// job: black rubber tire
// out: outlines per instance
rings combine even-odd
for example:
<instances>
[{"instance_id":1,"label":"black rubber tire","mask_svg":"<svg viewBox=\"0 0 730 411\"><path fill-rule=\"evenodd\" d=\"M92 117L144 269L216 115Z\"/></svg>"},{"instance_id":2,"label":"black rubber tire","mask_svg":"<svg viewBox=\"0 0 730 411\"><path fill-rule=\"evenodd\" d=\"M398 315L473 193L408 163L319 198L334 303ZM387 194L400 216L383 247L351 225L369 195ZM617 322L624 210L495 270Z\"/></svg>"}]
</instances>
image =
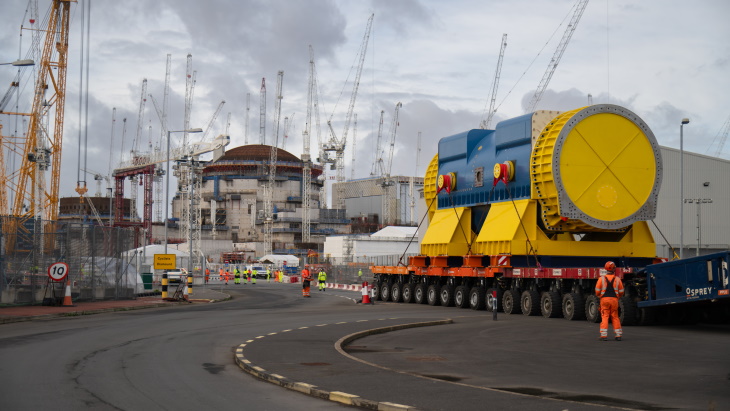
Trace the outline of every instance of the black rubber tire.
<instances>
[{"instance_id":1,"label":"black rubber tire","mask_svg":"<svg viewBox=\"0 0 730 411\"><path fill-rule=\"evenodd\" d=\"M562 306L559 292L551 291L541 293L540 304L540 309L543 317L548 318L556 318L560 316L562 311Z\"/></svg>"},{"instance_id":2,"label":"black rubber tire","mask_svg":"<svg viewBox=\"0 0 730 411\"><path fill-rule=\"evenodd\" d=\"M496 303L497 307L497 311L500 312L503 310L503 305L502 301L503 291L499 288L493 288L486 289L485 296L485 303L487 311L492 312L493 310L494 299L490 298L495 290L497 291L497 298Z\"/></svg>"},{"instance_id":3,"label":"black rubber tire","mask_svg":"<svg viewBox=\"0 0 730 411\"><path fill-rule=\"evenodd\" d=\"M414 288L414 300L416 304L424 304L427 302L426 293L426 285L423 283L418 283Z\"/></svg>"},{"instance_id":4,"label":"black rubber tire","mask_svg":"<svg viewBox=\"0 0 730 411\"><path fill-rule=\"evenodd\" d=\"M461 308L469 308L469 295L467 287L463 286L456 286L454 293L454 306Z\"/></svg>"},{"instance_id":5,"label":"black rubber tire","mask_svg":"<svg viewBox=\"0 0 730 411\"><path fill-rule=\"evenodd\" d=\"M410 303L414 302L414 295L413 284L404 284L402 288L402 292L403 300L404 303Z\"/></svg>"},{"instance_id":6,"label":"black rubber tire","mask_svg":"<svg viewBox=\"0 0 730 411\"><path fill-rule=\"evenodd\" d=\"M442 286L439 291L439 302L441 306L449 307L454 305L454 289L453 285L447 285Z\"/></svg>"},{"instance_id":7,"label":"black rubber tire","mask_svg":"<svg viewBox=\"0 0 730 411\"><path fill-rule=\"evenodd\" d=\"M402 302L402 284L400 283L393 283L390 289L390 297L391 301L398 303Z\"/></svg>"},{"instance_id":8,"label":"black rubber tire","mask_svg":"<svg viewBox=\"0 0 730 411\"><path fill-rule=\"evenodd\" d=\"M505 314L518 314L520 311L520 295L518 291L510 289L505 291L502 298L502 307Z\"/></svg>"},{"instance_id":9,"label":"black rubber tire","mask_svg":"<svg viewBox=\"0 0 730 411\"><path fill-rule=\"evenodd\" d=\"M481 310L485 309L486 305L485 298L485 291L483 287L479 287L475 286L470 289L469 294L469 305L471 309L476 310Z\"/></svg>"},{"instance_id":10,"label":"black rubber tire","mask_svg":"<svg viewBox=\"0 0 730 411\"><path fill-rule=\"evenodd\" d=\"M433 284L429 286L428 287L426 291L426 298L429 305L434 306L439 305L440 301L440 297L439 293L440 289L440 286Z\"/></svg>"},{"instance_id":11,"label":"black rubber tire","mask_svg":"<svg viewBox=\"0 0 730 411\"><path fill-rule=\"evenodd\" d=\"M640 308L638 311L638 323L636 324L643 326L647 326L656 324L656 309L653 307L648 307L644 308Z\"/></svg>"},{"instance_id":12,"label":"black rubber tire","mask_svg":"<svg viewBox=\"0 0 730 411\"><path fill-rule=\"evenodd\" d=\"M372 298L374 301L378 301L381 300L380 291L380 283L378 282L374 282L372 285Z\"/></svg>"},{"instance_id":13,"label":"black rubber tire","mask_svg":"<svg viewBox=\"0 0 730 411\"><path fill-rule=\"evenodd\" d=\"M562 313L564 318L571 321L585 320L585 302L582 294L578 293L567 293L563 296L562 303Z\"/></svg>"},{"instance_id":14,"label":"black rubber tire","mask_svg":"<svg viewBox=\"0 0 730 411\"><path fill-rule=\"evenodd\" d=\"M390 283L382 283L380 289L380 297L382 301L389 301L390 299L390 291L392 284Z\"/></svg>"},{"instance_id":15,"label":"black rubber tire","mask_svg":"<svg viewBox=\"0 0 730 411\"><path fill-rule=\"evenodd\" d=\"M590 295L586 298L585 307L585 313L587 321L593 323L599 323L601 320L600 305L600 301L598 297L594 295Z\"/></svg>"},{"instance_id":16,"label":"black rubber tire","mask_svg":"<svg viewBox=\"0 0 730 411\"><path fill-rule=\"evenodd\" d=\"M638 316L638 308L636 302L631 298L627 296L619 298L619 309L618 307L619 318L622 326L629 326L636 325L639 319Z\"/></svg>"},{"instance_id":17,"label":"black rubber tire","mask_svg":"<svg viewBox=\"0 0 730 411\"><path fill-rule=\"evenodd\" d=\"M524 315L531 316L537 316L540 312L540 296L538 292L534 290L525 290L522 294L520 300L521 311Z\"/></svg>"}]
</instances>

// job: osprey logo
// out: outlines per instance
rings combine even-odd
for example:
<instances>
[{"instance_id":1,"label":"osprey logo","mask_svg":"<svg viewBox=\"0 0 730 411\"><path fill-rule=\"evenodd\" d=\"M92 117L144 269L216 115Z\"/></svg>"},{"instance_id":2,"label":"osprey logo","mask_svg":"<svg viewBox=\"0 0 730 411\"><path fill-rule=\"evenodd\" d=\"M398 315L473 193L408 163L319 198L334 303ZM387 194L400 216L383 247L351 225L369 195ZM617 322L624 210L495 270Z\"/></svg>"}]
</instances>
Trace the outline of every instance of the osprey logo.
<instances>
[{"instance_id":1,"label":"osprey logo","mask_svg":"<svg viewBox=\"0 0 730 411\"><path fill-rule=\"evenodd\" d=\"M686 291L687 297L709 296L711 293L713 289L713 287L704 287L700 288L687 288Z\"/></svg>"}]
</instances>

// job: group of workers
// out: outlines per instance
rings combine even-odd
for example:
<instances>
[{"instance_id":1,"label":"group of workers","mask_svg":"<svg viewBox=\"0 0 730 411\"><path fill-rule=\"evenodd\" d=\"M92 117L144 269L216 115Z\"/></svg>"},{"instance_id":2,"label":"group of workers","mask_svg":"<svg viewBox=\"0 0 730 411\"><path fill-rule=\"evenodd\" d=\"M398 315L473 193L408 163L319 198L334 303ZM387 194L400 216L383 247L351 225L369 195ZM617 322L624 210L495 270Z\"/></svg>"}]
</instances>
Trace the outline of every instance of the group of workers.
<instances>
[{"instance_id":1,"label":"group of workers","mask_svg":"<svg viewBox=\"0 0 730 411\"><path fill-rule=\"evenodd\" d=\"M304 269L302 271L302 293L303 297L311 297L310 292L311 282L313 279L313 275L309 269L309 265L305 265ZM323 268L320 268L319 272L317 273L318 289L320 291L326 291L327 274Z\"/></svg>"},{"instance_id":2,"label":"group of workers","mask_svg":"<svg viewBox=\"0 0 730 411\"><path fill-rule=\"evenodd\" d=\"M224 281L227 286L229 282L232 278L235 284L245 284L247 282L255 285L259 274L257 269L244 268L242 271L236 265L231 273L227 268L220 267L219 272L219 280ZM277 269L272 272L270 268L267 268L265 274L266 281L270 282L273 275L275 282L283 282L283 272ZM205 283L208 284L210 277L210 272L209 268L205 268Z\"/></svg>"}]
</instances>

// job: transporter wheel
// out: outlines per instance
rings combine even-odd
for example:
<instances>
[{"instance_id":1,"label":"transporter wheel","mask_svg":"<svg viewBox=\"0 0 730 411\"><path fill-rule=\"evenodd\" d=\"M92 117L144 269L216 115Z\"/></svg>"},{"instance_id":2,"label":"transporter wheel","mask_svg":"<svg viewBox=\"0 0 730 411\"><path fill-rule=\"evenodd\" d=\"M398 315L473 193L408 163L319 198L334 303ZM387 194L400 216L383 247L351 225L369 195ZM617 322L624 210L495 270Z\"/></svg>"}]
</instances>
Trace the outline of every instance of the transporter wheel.
<instances>
[{"instance_id":1,"label":"transporter wheel","mask_svg":"<svg viewBox=\"0 0 730 411\"><path fill-rule=\"evenodd\" d=\"M503 298L503 291L499 288L492 287L486 290L485 298L486 304L486 310L492 312L494 309L496 303L496 308L499 313L503 310L502 296ZM497 295L496 300L492 298L495 290Z\"/></svg>"},{"instance_id":2,"label":"transporter wheel","mask_svg":"<svg viewBox=\"0 0 730 411\"><path fill-rule=\"evenodd\" d=\"M439 305L440 301L439 292L439 288L441 288L437 285L430 285L427 289L426 296L428 304L434 306Z\"/></svg>"},{"instance_id":3,"label":"transporter wheel","mask_svg":"<svg viewBox=\"0 0 730 411\"><path fill-rule=\"evenodd\" d=\"M385 282L381 284L380 291L380 297L382 301L389 301L391 293L391 287L392 283Z\"/></svg>"},{"instance_id":4,"label":"transporter wheel","mask_svg":"<svg viewBox=\"0 0 730 411\"><path fill-rule=\"evenodd\" d=\"M414 300L416 304L424 304L427 302L426 293L426 285L423 283L418 283L414 288Z\"/></svg>"},{"instance_id":5,"label":"transporter wheel","mask_svg":"<svg viewBox=\"0 0 730 411\"><path fill-rule=\"evenodd\" d=\"M469 306L468 289L464 286L456 286L454 294L454 306L461 308L468 308Z\"/></svg>"},{"instance_id":6,"label":"transporter wheel","mask_svg":"<svg viewBox=\"0 0 730 411\"><path fill-rule=\"evenodd\" d=\"M524 290L521 296L521 309L523 314L529 316L534 316L540 314L540 296L538 292L534 290Z\"/></svg>"},{"instance_id":7,"label":"transporter wheel","mask_svg":"<svg viewBox=\"0 0 730 411\"><path fill-rule=\"evenodd\" d=\"M393 283L390 289L390 297L391 301L398 303L402 301L402 284L398 283Z\"/></svg>"},{"instance_id":8,"label":"transporter wheel","mask_svg":"<svg viewBox=\"0 0 730 411\"><path fill-rule=\"evenodd\" d=\"M381 300L380 291L380 282L377 282L377 281L372 284L372 290L373 300L377 301Z\"/></svg>"},{"instance_id":9,"label":"transporter wheel","mask_svg":"<svg viewBox=\"0 0 730 411\"><path fill-rule=\"evenodd\" d=\"M559 292L551 291L543 292L541 295L540 307L543 317L548 318L555 318L560 316L562 310L560 296Z\"/></svg>"},{"instance_id":10,"label":"transporter wheel","mask_svg":"<svg viewBox=\"0 0 730 411\"><path fill-rule=\"evenodd\" d=\"M653 325L656 323L656 309L653 307L642 308L638 309L638 325L644 326Z\"/></svg>"},{"instance_id":11,"label":"transporter wheel","mask_svg":"<svg viewBox=\"0 0 730 411\"><path fill-rule=\"evenodd\" d=\"M585 302L581 293L568 293L563 296L562 305L562 309L563 317L568 320L572 321L581 320L585 319Z\"/></svg>"},{"instance_id":12,"label":"transporter wheel","mask_svg":"<svg viewBox=\"0 0 730 411\"><path fill-rule=\"evenodd\" d=\"M618 312L620 321L622 326L630 326L638 324L638 308L636 302L631 298L627 296L619 298L619 307Z\"/></svg>"},{"instance_id":13,"label":"transporter wheel","mask_svg":"<svg viewBox=\"0 0 730 411\"><path fill-rule=\"evenodd\" d=\"M601 321L600 306L600 301L598 297L594 295L590 295L586 298L585 307L585 313L587 321L593 323L597 323Z\"/></svg>"},{"instance_id":14,"label":"transporter wheel","mask_svg":"<svg viewBox=\"0 0 730 411\"><path fill-rule=\"evenodd\" d=\"M411 284L404 284L402 288L402 292L403 302L406 303L410 303L414 302L413 296L413 285Z\"/></svg>"},{"instance_id":15,"label":"transporter wheel","mask_svg":"<svg viewBox=\"0 0 730 411\"><path fill-rule=\"evenodd\" d=\"M510 289L505 291L502 297L502 307L505 314L516 314L520 312L519 303L520 299L520 295L518 291Z\"/></svg>"},{"instance_id":16,"label":"transporter wheel","mask_svg":"<svg viewBox=\"0 0 730 411\"><path fill-rule=\"evenodd\" d=\"M474 310L482 310L486 307L485 296L485 291L483 287L479 287L475 286L470 289L469 294L469 306Z\"/></svg>"},{"instance_id":17,"label":"transporter wheel","mask_svg":"<svg viewBox=\"0 0 730 411\"><path fill-rule=\"evenodd\" d=\"M439 291L439 299L440 305L447 307L454 305L454 289L453 285L443 285Z\"/></svg>"}]
</instances>

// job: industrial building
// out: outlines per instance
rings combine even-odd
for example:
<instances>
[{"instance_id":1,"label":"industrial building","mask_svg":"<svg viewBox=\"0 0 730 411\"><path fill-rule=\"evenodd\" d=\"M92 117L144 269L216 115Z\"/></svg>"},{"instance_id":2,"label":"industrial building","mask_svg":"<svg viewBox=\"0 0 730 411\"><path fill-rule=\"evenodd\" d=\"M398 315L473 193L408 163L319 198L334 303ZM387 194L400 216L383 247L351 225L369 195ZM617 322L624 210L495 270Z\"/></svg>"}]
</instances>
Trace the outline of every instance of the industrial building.
<instances>
[{"instance_id":1,"label":"industrial building","mask_svg":"<svg viewBox=\"0 0 730 411\"><path fill-rule=\"evenodd\" d=\"M418 224L419 218L418 207L422 201L423 177L391 176L393 177L375 177L352 180L333 184L332 189L332 196L333 204L344 204L347 218L354 219L356 227L359 219L371 220L381 227L393 225L413 226ZM373 232L377 230L360 230L364 232Z\"/></svg>"},{"instance_id":2,"label":"industrial building","mask_svg":"<svg viewBox=\"0 0 730 411\"><path fill-rule=\"evenodd\" d=\"M202 165L199 199L201 252L217 261L216 256L226 253L237 253L237 260L256 259L264 254L264 186L269 182L269 160L272 146L264 145L245 145L228 150L220 157ZM326 235L349 234L349 220L345 218L344 210L321 208L319 193L324 183L318 178L322 173L321 165L311 165L310 208L310 242L302 242L303 163L301 159L282 149L277 149L275 184L273 196L272 251L276 254L306 255L309 250L321 251ZM174 242L185 242L179 234L184 198L178 194L172 201L172 212L168 235ZM154 232L154 238L161 238L160 233Z\"/></svg>"}]
</instances>

